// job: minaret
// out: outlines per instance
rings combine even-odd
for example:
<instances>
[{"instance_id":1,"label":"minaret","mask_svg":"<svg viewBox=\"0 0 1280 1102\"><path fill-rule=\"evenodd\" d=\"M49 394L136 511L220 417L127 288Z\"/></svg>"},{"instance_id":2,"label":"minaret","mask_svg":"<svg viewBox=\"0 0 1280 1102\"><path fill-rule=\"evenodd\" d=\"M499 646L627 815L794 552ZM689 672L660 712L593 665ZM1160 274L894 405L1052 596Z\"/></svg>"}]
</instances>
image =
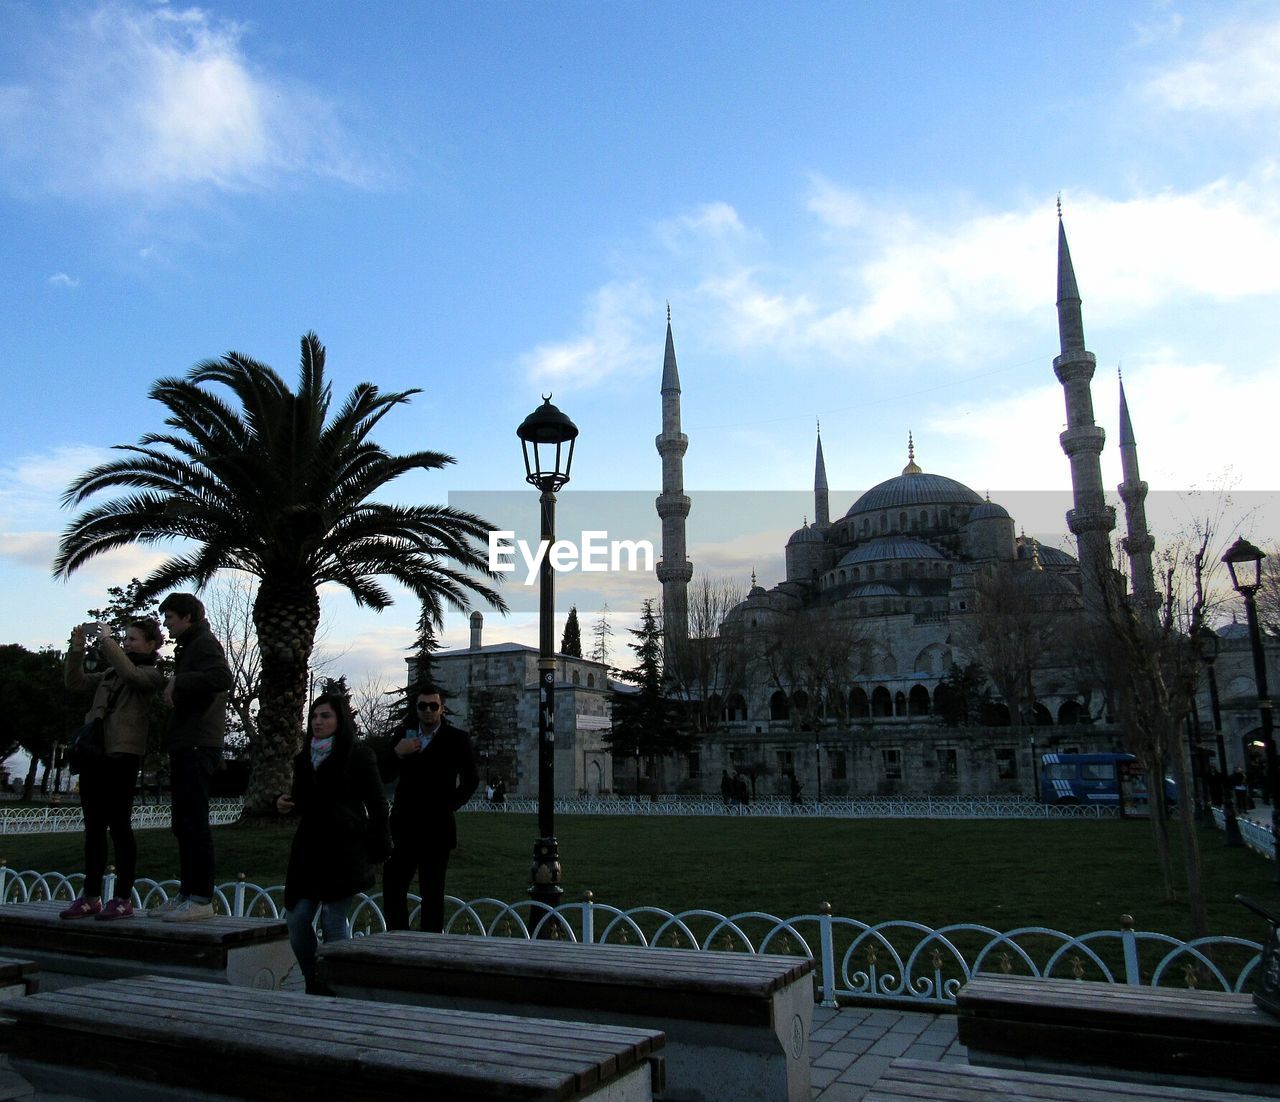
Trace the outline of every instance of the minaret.
<instances>
[{"instance_id":1,"label":"minaret","mask_svg":"<svg viewBox=\"0 0 1280 1102\"><path fill-rule=\"evenodd\" d=\"M814 491L815 497L815 527L824 532L830 527L829 500L829 490L821 439L819 422L817 433Z\"/></svg>"},{"instance_id":2,"label":"minaret","mask_svg":"<svg viewBox=\"0 0 1280 1102\"><path fill-rule=\"evenodd\" d=\"M1110 533L1115 529L1115 510L1106 504L1099 460L1105 440L1104 430L1094 422L1090 385L1096 364L1094 355L1085 348L1080 300L1059 204L1058 263L1058 288L1057 303L1061 353L1053 361L1055 373L1064 390L1068 425L1059 440L1070 464L1074 506L1066 515L1068 527L1076 537L1082 580L1082 596L1086 607L1101 609L1102 588L1111 577Z\"/></svg>"},{"instance_id":3,"label":"minaret","mask_svg":"<svg viewBox=\"0 0 1280 1102\"><path fill-rule=\"evenodd\" d=\"M683 492L683 458L688 446L688 439L680 430L680 387L668 304L665 353L661 389L662 431L655 441L662 465L662 491L655 502L662 529L662 557L656 567L656 574L663 591L663 618L666 666L671 666L673 644L685 641L688 636L687 586L692 576L692 565L686 557L686 519L690 510L690 500Z\"/></svg>"},{"instance_id":4,"label":"minaret","mask_svg":"<svg viewBox=\"0 0 1280 1102\"><path fill-rule=\"evenodd\" d=\"M1156 590L1152 560L1154 540L1148 529L1145 511L1145 500L1149 486L1140 477L1136 444L1121 376L1119 383L1120 407L1119 440L1123 479L1117 488L1125 509L1127 534L1122 541L1122 545L1129 558L1132 590L1135 601L1147 615L1153 616L1160 603L1160 598Z\"/></svg>"}]
</instances>

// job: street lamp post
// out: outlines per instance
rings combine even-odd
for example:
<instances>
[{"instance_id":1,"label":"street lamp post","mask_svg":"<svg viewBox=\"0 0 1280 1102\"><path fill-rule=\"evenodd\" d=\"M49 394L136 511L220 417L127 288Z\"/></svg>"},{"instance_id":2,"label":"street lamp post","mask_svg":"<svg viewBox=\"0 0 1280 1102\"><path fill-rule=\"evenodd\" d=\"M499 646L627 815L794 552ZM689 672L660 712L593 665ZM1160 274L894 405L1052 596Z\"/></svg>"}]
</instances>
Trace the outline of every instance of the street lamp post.
<instances>
[{"instance_id":1,"label":"street lamp post","mask_svg":"<svg viewBox=\"0 0 1280 1102\"><path fill-rule=\"evenodd\" d=\"M1224 821L1225 845L1229 847L1238 847L1244 845L1237 818L1229 778L1221 720L1220 703L1216 678L1215 663L1218 654L1219 642L1217 634L1207 626L1200 629L1197 644L1199 654L1206 667L1222 794Z\"/></svg>"},{"instance_id":2,"label":"street lamp post","mask_svg":"<svg viewBox=\"0 0 1280 1102\"><path fill-rule=\"evenodd\" d=\"M821 754L822 748L820 736L820 732L815 732L816 771L817 789L817 803L820 808L823 802L822 779L822 767Z\"/></svg>"},{"instance_id":3,"label":"street lamp post","mask_svg":"<svg viewBox=\"0 0 1280 1102\"><path fill-rule=\"evenodd\" d=\"M1273 844L1280 844L1280 814L1278 810L1278 775L1272 705L1268 692L1265 659L1256 607L1256 594L1261 586L1262 563L1265 556L1260 549L1240 537L1222 558L1229 568L1233 586L1244 598L1255 671L1256 686L1267 769L1267 783L1270 795ZM1280 849L1275 853L1274 874L1276 881L1280 883Z\"/></svg>"},{"instance_id":4,"label":"street lamp post","mask_svg":"<svg viewBox=\"0 0 1280 1102\"><path fill-rule=\"evenodd\" d=\"M540 491L541 539L547 551L542 558L540 573L539 653L538 664L539 704L538 735L538 835L534 844L530 896L539 907L532 917L535 925L541 921L541 936L550 936L553 927L545 918L559 903L562 894L560 861L554 827L554 690L556 662L553 644L554 618L554 579L550 550L555 541L555 493L569 481L575 441L579 431L572 421L550 402L549 394L540 406L523 421L516 432L522 443L527 481Z\"/></svg>"}]
</instances>

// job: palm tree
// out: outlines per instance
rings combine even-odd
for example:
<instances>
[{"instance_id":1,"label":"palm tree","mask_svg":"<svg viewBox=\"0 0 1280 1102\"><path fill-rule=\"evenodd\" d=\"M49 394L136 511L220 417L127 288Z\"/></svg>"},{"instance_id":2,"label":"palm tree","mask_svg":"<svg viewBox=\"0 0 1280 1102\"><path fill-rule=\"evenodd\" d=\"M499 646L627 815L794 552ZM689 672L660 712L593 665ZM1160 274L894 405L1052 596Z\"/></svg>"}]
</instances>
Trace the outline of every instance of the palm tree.
<instances>
[{"instance_id":1,"label":"palm tree","mask_svg":"<svg viewBox=\"0 0 1280 1102\"><path fill-rule=\"evenodd\" d=\"M296 393L268 366L235 353L195 365L184 379L164 377L151 386L150 396L166 406L168 432L145 434L136 445L118 445L127 456L94 468L74 481L64 495L63 506L80 506L101 491L133 491L86 509L64 531L53 574L65 578L95 556L119 546L183 541L197 545L168 559L142 583L150 594L189 584L201 589L221 570L244 571L260 580L252 611L262 662L261 706L246 815L271 814L277 793L287 790L307 689L307 669L319 620L318 585L333 582L347 589L359 605L381 610L393 602L378 578L388 576L406 586L439 623L446 605L465 611L474 596L503 611L506 603L486 582L492 578L483 550L490 526L478 516L443 506L398 506L369 499L402 473L441 468L455 460L432 450L394 457L368 438L383 416L419 391L382 394L370 383L360 383L331 417L331 388L324 374L325 351L314 332L301 340L301 365ZM230 404L208 387L227 387L239 405Z\"/></svg>"}]
</instances>

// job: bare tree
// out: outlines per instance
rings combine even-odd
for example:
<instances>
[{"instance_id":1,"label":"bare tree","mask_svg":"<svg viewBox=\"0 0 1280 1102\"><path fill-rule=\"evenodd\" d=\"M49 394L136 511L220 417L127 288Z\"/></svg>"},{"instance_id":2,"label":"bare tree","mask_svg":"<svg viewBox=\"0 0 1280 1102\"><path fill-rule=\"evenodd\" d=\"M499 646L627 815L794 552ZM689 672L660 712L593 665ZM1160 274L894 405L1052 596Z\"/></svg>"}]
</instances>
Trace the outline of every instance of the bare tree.
<instances>
[{"instance_id":1,"label":"bare tree","mask_svg":"<svg viewBox=\"0 0 1280 1102\"><path fill-rule=\"evenodd\" d=\"M1079 602L1062 576L1047 573L1030 564L1000 565L977 580L973 613L956 627L955 638L965 652L983 668L1008 707L1012 723L1018 725L1034 723L1035 677L1036 673L1063 665L1061 644L1068 622L1074 615Z\"/></svg>"},{"instance_id":2,"label":"bare tree","mask_svg":"<svg viewBox=\"0 0 1280 1102\"><path fill-rule=\"evenodd\" d=\"M205 595L207 616L214 635L222 642L233 677L233 684L228 693L228 705L249 747L257 744L257 712L261 686L262 665L253 618L253 608L257 592L257 580L245 574L228 573L221 576Z\"/></svg>"},{"instance_id":3,"label":"bare tree","mask_svg":"<svg viewBox=\"0 0 1280 1102\"><path fill-rule=\"evenodd\" d=\"M358 731L363 738L376 739L389 733L399 718L404 698L404 688L380 674L366 674L350 692L351 711Z\"/></svg>"},{"instance_id":4,"label":"bare tree","mask_svg":"<svg viewBox=\"0 0 1280 1102\"><path fill-rule=\"evenodd\" d=\"M718 725L724 702L743 689L746 683L746 651L740 635L722 634L720 628L729 612L741 602L745 595L742 587L727 577L699 576L688 593L688 639L673 647L671 667L666 672L680 697L689 704L690 714L699 731L712 730Z\"/></svg>"},{"instance_id":5,"label":"bare tree","mask_svg":"<svg viewBox=\"0 0 1280 1102\"><path fill-rule=\"evenodd\" d=\"M848 687L859 672L870 665L875 645L865 626L848 619L829 615L820 620L790 618L761 639L760 658L772 683L789 697L791 725L796 729L816 729L824 717L833 719L840 729L846 725L848 717Z\"/></svg>"}]
</instances>

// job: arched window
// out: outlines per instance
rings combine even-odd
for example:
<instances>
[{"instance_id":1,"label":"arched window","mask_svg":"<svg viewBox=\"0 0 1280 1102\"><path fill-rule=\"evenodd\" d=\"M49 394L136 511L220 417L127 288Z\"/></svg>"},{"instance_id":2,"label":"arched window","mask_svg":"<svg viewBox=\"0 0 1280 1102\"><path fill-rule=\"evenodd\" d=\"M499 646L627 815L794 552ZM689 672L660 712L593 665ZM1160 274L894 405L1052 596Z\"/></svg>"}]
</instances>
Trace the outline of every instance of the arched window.
<instances>
[{"instance_id":1,"label":"arched window","mask_svg":"<svg viewBox=\"0 0 1280 1102\"><path fill-rule=\"evenodd\" d=\"M855 686L849 693L849 713L851 718L867 718L870 714L870 706L865 690Z\"/></svg>"},{"instance_id":2,"label":"arched window","mask_svg":"<svg viewBox=\"0 0 1280 1102\"><path fill-rule=\"evenodd\" d=\"M788 720L790 713L790 707L786 694L779 690L773 693L769 703L771 720Z\"/></svg>"},{"instance_id":3,"label":"arched window","mask_svg":"<svg viewBox=\"0 0 1280 1102\"><path fill-rule=\"evenodd\" d=\"M1011 721L1009 709L1004 703L987 701L982 707L982 721L985 726L1009 726Z\"/></svg>"},{"instance_id":4,"label":"arched window","mask_svg":"<svg viewBox=\"0 0 1280 1102\"><path fill-rule=\"evenodd\" d=\"M572 674L572 684L576 685L580 685L580 672L576 670Z\"/></svg>"},{"instance_id":5,"label":"arched window","mask_svg":"<svg viewBox=\"0 0 1280 1102\"><path fill-rule=\"evenodd\" d=\"M879 517L880 523L880 530L882 533L888 531L889 522L887 514L883 513Z\"/></svg>"},{"instance_id":6,"label":"arched window","mask_svg":"<svg viewBox=\"0 0 1280 1102\"><path fill-rule=\"evenodd\" d=\"M1048 726L1053 724L1052 715L1044 705L1040 702L1036 701L1033 706L1032 713L1034 724L1038 726Z\"/></svg>"},{"instance_id":7,"label":"arched window","mask_svg":"<svg viewBox=\"0 0 1280 1102\"><path fill-rule=\"evenodd\" d=\"M887 689L883 686L877 686L872 694L871 701L872 715L876 717L885 717L892 716L893 712L892 699Z\"/></svg>"},{"instance_id":8,"label":"arched window","mask_svg":"<svg viewBox=\"0 0 1280 1102\"><path fill-rule=\"evenodd\" d=\"M931 702L929 692L923 685L917 684L911 689L908 700L908 715L913 716L929 716Z\"/></svg>"},{"instance_id":9,"label":"arched window","mask_svg":"<svg viewBox=\"0 0 1280 1102\"><path fill-rule=\"evenodd\" d=\"M852 568L852 579L857 582L860 578L860 568L856 566Z\"/></svg>"},{"instance_id":10,"label":"arched window","mask_svg":"<svg viewBox=\"0 0 1280 1102\"><path fill-rule=\"evenodd\" d=\"M1057 721L1059 725L1074 725L1080 723L1081 707L1077 700L1067 700L1059 707Z\"/></svg>"},{"instance_id":11,"label":"arched window","mask_svg":"<svg viewBox=\"0 0 1280 1102\"><path fill-rule=\"evenodd\" d=\"M898 518L898 527L900 531L907 531L909 526L908 523L908 516L906 512L900 512Z\"/></svg>"},{"instance_id":12,"label":"arched window","mask_svg":"<svg viewBox=\"0 0 1280 1102\"><path fill-rule=\"evenodd\" d=\"M748 718L746 701L741 693L735 693L727 702L724 713L726 722L746 721Z\"/></svg>"},{"instance_id":13,"label":"arched window","mask_svg":"<svg viewBox=\"0 0 1280 1102\"><path fill-rule=\"evenodd\" d=\"M587 676L587 688L595 688L595 678L594 674L589 672Z\"/></svg>"},{"instance_id":14,"label":"arched window","mask_svg":"<svg viewBox=\"0 0 1280 1102\"><path fill-rule=\"evenodd\" d=\"M922 529L928 527L929 517L927 510L921 510L919 514L919 525Z\"/></svg>"},{"instance_id":15,"label":"arched window","mask_svg":"<svg viewBox=\"0 0 1280 1102\"><path fill-rule=\"evenodd\" d=\"M894 700L894 712L895 716L905 716L907 713L907 702L905 694L899 690L895 695Z\"/></svg>"}]
</instances>

